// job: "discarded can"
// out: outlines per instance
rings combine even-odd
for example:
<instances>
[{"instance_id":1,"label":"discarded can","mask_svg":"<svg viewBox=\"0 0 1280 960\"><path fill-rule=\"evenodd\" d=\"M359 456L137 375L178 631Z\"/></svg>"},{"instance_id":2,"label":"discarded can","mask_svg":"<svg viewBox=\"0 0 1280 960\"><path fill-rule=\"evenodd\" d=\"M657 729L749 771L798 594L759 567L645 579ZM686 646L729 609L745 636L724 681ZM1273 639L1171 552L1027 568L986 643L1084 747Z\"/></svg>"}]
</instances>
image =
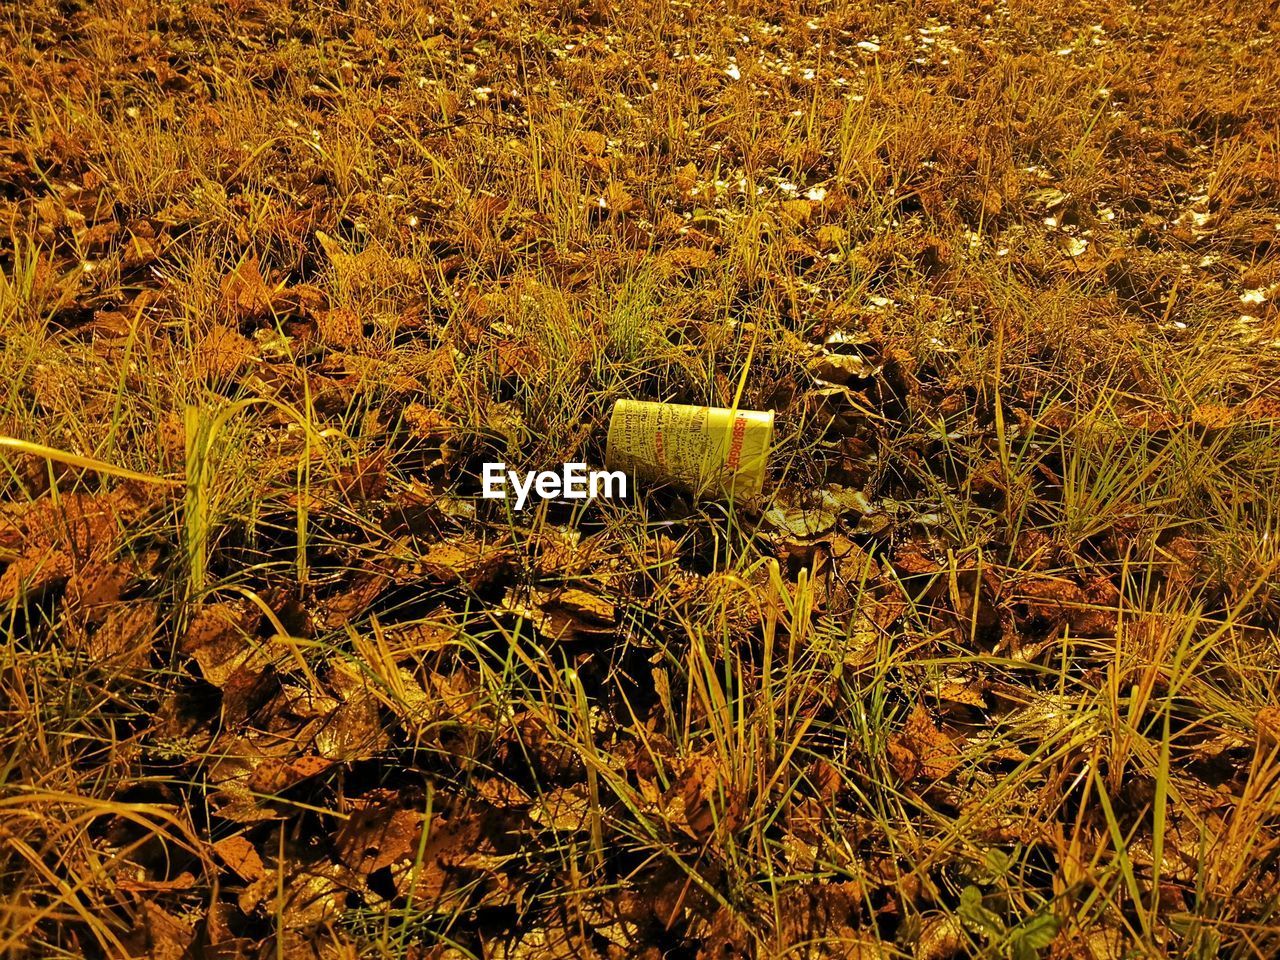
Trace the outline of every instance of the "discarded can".
<instances>
[{"instance_id":1,"label":"discarded can","mask_svg":"<svg viewBox=\"0 0 1280 960\"><path fill-rule=\"evenodd\" d=\"M673 482L703 497L751 497L761 493L775 419L773 411L753 411L619 399L614 405L608 430L606 461L610 469L623 470L642 480Z\"/></svg>"}]
</instances>

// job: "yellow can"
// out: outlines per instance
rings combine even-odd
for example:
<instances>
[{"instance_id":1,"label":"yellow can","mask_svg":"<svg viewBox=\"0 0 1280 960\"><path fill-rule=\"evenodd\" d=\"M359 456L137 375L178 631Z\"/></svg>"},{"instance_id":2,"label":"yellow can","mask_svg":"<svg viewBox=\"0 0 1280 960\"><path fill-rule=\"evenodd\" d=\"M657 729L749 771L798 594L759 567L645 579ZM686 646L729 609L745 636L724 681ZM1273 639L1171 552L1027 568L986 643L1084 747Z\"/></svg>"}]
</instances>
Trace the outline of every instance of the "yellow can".
<instances>
[{"instance_id":1,"label":"yellow can","mask_svg":"<svg viewBox=\"0 0 1280 960\"><path fill-rule=\"evenodd\" d=\"M671 482L706 497L753 497L761 492L773 435L774 413L632 400L618 400L612 410L607 441L606 460L609 469L624 470L639 479Z\"/></svg>"}]
</instances>

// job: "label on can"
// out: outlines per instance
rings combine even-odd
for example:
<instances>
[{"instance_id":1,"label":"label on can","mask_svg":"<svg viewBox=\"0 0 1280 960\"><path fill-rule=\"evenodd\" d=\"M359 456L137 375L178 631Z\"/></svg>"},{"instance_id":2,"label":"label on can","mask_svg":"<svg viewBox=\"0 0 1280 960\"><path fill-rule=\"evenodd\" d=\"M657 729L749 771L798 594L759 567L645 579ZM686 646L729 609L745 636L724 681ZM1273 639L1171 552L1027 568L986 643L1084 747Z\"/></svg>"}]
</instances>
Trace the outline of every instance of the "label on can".
<instances>
[{"instance_id":1,"label":"label on can","mask_svg":"<svg viewBox=\"0 0 1280 960\"><path fill-rule=\"evenodd\" d=\"M759 494L763 488L764 474L772 439L774 416L772 411L754 411L627 400L615 403L609 425L606 459L609 468L624 470L643 480L672 482L703 496L751 497Z\"/></svg>"}]
</instances>

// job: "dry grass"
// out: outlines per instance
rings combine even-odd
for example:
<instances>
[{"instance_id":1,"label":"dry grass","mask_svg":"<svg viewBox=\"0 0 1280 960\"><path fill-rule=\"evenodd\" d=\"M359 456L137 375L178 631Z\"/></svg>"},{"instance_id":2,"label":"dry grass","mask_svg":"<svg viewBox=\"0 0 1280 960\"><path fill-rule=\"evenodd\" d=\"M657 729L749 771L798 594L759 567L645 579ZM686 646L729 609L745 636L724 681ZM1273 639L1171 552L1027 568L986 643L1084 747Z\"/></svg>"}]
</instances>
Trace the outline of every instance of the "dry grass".
<instances>
[{"instance_id":1,"label":"dry grass","mask_svg":"<svg viewBox=\"0 0 1280 960\"><path fill-rule=\"evenodd\" d=\"M1280 954L1280 311L1280 69L1271 14L1260 5L820 4L545 4L33 2L0 13L0 524L0 955L19 957L734 957L1267 958ZM706 504L652 485L631 502L510 512L479 498L479 464L498 458L521 470L602 457L607 409L619 397L727 404L744 381L743 406L778 411L779 440L764 503Z\"/></svg>"}]
</instances>

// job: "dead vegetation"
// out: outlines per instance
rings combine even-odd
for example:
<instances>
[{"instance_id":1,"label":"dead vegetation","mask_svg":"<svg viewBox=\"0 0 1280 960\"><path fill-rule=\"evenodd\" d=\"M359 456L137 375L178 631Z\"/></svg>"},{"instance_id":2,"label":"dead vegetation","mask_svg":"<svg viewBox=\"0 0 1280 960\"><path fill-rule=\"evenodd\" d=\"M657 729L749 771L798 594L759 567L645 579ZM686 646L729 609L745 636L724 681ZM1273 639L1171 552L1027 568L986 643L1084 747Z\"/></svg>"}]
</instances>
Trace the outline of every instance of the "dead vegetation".
<instances>
[{"instance_id":1,"label":"dead vegetation","mask_svg":"<svg viewBox=\"0 0 1280 960\"><path fill-rule=\"evenodd\" d=\"M35 0L0 10L0 435L0 631L0 955L19 957L295 958L792 957L1274 957L1280 950L1280 640L1280 257L1280 94L1273 12L1263 5L821 4L445 4ZM607 410L618 397L726 404L745 375L744 406L778 411L779 441L763 503L707 504L652 486L631 502L510 512L478 497L480 463L495 458L521 470L601 457Z\"/></svg>"}]
</instances>

